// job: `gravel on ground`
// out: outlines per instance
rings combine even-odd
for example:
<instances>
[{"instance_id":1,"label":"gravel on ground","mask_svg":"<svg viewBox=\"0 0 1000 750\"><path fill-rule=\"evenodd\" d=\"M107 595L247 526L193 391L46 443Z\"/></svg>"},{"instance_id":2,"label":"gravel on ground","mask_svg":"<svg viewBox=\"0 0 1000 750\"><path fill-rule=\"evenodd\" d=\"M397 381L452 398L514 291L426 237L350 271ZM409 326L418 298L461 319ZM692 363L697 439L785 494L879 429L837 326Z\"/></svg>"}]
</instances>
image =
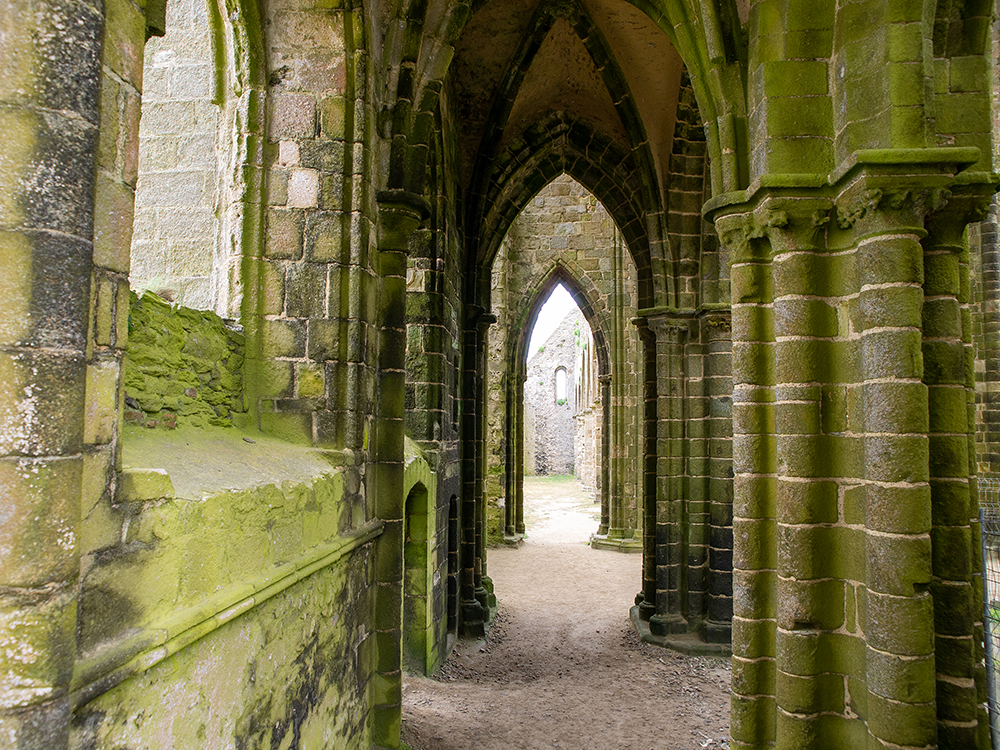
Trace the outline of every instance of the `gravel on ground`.
<instances>
[{"instance_id":1,"label":"gravel on ground","mask_svg":"<svg viewBox=\"0 0 1000 750\"><path fill-rule=\"evenodd\" d=\"M433 677L403 676L403 740L414 750L541 750L548 747L569 750L692 750L729 747L729 660L709 657L691 657L640 642L627 614L641 583L641 555L592 549L586 544L599 519L599 508L585 489L573 478L525 477L526 539L520 548L489 548L486 570L493 581L500 606L486 641L460 641L447 661Z\"/></svg>"}]
</instances>

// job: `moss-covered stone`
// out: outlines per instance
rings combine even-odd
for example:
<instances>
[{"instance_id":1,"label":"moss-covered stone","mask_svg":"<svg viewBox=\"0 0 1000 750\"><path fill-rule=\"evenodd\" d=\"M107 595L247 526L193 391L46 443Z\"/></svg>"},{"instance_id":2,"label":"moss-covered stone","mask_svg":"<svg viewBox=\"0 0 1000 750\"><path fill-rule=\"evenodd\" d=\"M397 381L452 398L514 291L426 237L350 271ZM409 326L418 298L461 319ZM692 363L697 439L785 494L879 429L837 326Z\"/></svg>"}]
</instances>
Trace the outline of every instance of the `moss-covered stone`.
<instances>
[{"instance_id":1,"label":"moss-covered stone","mask_svg":"<svg viewBox=\"0 0 1000 750\"><path fill-rule=\"evenodd\" d=\"M243 412L242 397L244 342L242 333L213 313L175 307L148 291L141 299L133 295L129 320L130 334L125 363L124 383L128 400L126 406L143 414L146 424L169 428L178 424L227 426L232 424L232 414Z\"/></svg>"}]
</instances>

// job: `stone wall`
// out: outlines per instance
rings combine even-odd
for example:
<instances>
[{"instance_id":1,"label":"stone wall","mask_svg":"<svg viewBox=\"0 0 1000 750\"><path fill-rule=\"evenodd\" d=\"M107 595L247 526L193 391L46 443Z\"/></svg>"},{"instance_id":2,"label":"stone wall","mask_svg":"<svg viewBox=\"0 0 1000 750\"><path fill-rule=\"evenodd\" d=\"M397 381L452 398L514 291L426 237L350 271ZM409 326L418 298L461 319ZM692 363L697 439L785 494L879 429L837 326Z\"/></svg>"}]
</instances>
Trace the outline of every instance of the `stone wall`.
<instances>
[{"instance_id":1,"label":"stone wall","mask_svg":"<svg viewBox=\"0 0 1000 750\"><path fill-rule=\"evenodd\" d=\"M972 333L975 353L976 459L978 472L982 475L1000 476L1000 202L994 197L988 214L983 222L971 224L968 229L971 300ZM1000 65L995 64L1000 57L1000 18L995 17L992 26L992 120L994 133L1000 133ZM994 138L992 160L994 170L1000 169L1000 139Z\"/></svg>"},{"instance_id":2,"label":"stone wall","mask_svg":"<svg viewBox=\"0 0 1000 750\"><path fill-rule=\"evenodd\" d=\"M125 422L150 427L232 425L234 415L244 414L243 394L244 338L240 327L225 322L213 313L172 306L148 291L141 299L133 295L129 320L130 334L125 363L124 379L127 398L135 400L126 404Z\"/></svg>"},{"instance_id":3,"label":"stone wall","mask_svg":"<svg viewBox=\"0 0 1000 750\"><path fill-rule=\"evenodd\" d=\"M578 442L575 417L576 409L575 381L577 376L580 340L587 325L578 309L569 311L557 328L535 351L529 354L524 393L525 402L530 405L534 428L534 473L538 475L574 475L576 447ZM557 391L557 371L562 371L564 391L561 399Z\"/></svg>"},{"instance_id":4,"label":"stone wall","mask_svg":"<svg viewBox=\"0 0 1000 750\"><path fill-rule=\"evenodd\" d=\"M225 141L220 142L221 111L217 99L217 52L210 4L203 0L171 0L167 4L166 35L147 42L143 75L142 110L139 133L139 179L137 184L130 284L139 292L149 289L172 301L194 309L216 310L218 280L212 278L226 267L217 261L220 250L219 200L225 157Z\"/></svg>"},{"instance_id":5,"label":"stone wall","mask_svg":"<svg viewBox=\"0 0 1000 750\"><path fill-rule=\"evenodd\" d=\"M976 433L975 440L977 469L980 474L994 476L1000 473L1000 375L1000 218L1000 206L995 198L986 221L969 226L972 309L971 313L975 351L975 415Z\"/></svg>"},{"instance_id":6,"label":"stone wall","mask_svg":"<svg viewBox=\"0 0 1000 750\"><path fill-rule=\"evenodd\" d=\"M450 512L427 518L431 585L461 593L461 621L481 637L490 606L483 519L517 532L515 444L484 452L484 444L524 426L512 399L524 377L523 336L540 299L558 280L571 285L595 335L609 433L610 538L644 529L643 591L636 618L672 646L733 644L732 747L988 747L972 411L977 344L983 384L993 382L993 226L986 225L978 258L966 252L965 226L984 217L995 192L989 1L943 3L833 2L542 3L384 2L235 1L207 6L188 78L170 79L188 60L150 55L146 128L179 158L168 164L152 153L138 208L155 212L134 223L146 38L165 28L163 0L8 0L0 17L0 118L6 138L0 166L0 656L0 737L20 748L399 746L408 384L414 386L412 428L423 430ZM252 434L211 427L221 443L177 439L182 432L122 427L131 243L153 242L189 306L205 287L208 232L169 224L182 216L205 219L211 207L228 280L244 292L210 303L240 312L246 335L244 392ZM179 487L184 472L128 458L137 440L171 440L151 453L230 484L246 478L251 464L281 455L253 487ZM407 383L407 271L422 272L427 315L413 327L426 368ZM483 352L493 270L500 368L488 375ZM505 516L483 505L484 473L496 456L502 468ZM980 399L980 468L993 471L991 399ZM589 55L568 83L541 49ZM169 9L175 33L188 33L201 10L178 0ZM208 99L196 69L209 60L223 85ZM974 341L969 272L977 262L982 283ZM487 431L483 381L496 375L498 399ZM642 485L644 518L628 502L630 480ZM206 152L180 151L188 133Z\"/></svg>"},{"instance_id":7,"label":"stone wall","mask_svg":"<svg viewBox=\"0 0 1000 750\"><path fill-rule=\"evenodd\" d=\"M298 747L324 747L331 736L353 736L366 743L368 707L364 688L371 673L372 544L382 525L364 523L356 492L359 480L353 468L335 469L322 454L254 433L252 440L236 430L181 427L175 432L126 427L122 477L116 495L84 509L77 641L79 650L74 680L76 710L70 742L71 748L122 747L151 750L164 747L278 747L294 736Z\"/></svg>"}]
</instances>

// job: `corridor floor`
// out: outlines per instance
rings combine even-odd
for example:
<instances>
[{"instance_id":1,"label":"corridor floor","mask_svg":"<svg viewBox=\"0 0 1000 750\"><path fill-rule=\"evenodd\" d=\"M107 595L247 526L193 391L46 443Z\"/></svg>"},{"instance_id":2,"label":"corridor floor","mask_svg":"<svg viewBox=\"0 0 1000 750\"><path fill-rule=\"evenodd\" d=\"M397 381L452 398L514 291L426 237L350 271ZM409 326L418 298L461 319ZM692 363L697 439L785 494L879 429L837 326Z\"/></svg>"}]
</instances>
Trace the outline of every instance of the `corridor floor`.
<instances>
[{"instance_id":1,"label":"corridor floor","mask_svg":"<svg viewBox=\"0 0 1000 750\"><path fill-rule=\"evenodd\" d=\"M629 623L628 610L640 585L641 556L591 549L585 542L596 528L599 508L574 479L525 477L526 539L522 548L488 549L488 568L500 603L497 619L485 642L463 642L432 679L409 676L403 680L403 737L413 750L542 750L547 747L568 750L691 750L728 747L730 670L728 660L685 656L641 643Z\"/></svg>"}]
</instances>

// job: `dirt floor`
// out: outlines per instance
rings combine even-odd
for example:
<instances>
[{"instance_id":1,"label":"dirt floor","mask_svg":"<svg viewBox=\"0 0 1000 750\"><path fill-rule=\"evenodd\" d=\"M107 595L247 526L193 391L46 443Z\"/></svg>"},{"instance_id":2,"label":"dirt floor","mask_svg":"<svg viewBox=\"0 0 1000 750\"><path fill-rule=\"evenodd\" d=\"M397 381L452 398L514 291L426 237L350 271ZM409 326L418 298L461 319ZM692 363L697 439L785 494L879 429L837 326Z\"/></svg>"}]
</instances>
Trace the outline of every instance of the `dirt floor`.
<instances>
[{"instance_id":1,"label":"dirt floor","mask_svg":"<svg viewBox=\"0 0 1000 750\"><path fill-rule=\"evenodd\" d=\"M485 642L462 642L433 678L406 676L403 691L403 739L414 750L493 750L561 748L568 750L679 750L728 747L730 669L728 660L685 656L640 642L627 617L641 580L641 555L591 549L585 542L596 528L600 509L575 480L564 478L525 478L526 539L522 547L488 550L488 573L493 580L499 603L498 615Z\"/></svg>"}]
</instances>

